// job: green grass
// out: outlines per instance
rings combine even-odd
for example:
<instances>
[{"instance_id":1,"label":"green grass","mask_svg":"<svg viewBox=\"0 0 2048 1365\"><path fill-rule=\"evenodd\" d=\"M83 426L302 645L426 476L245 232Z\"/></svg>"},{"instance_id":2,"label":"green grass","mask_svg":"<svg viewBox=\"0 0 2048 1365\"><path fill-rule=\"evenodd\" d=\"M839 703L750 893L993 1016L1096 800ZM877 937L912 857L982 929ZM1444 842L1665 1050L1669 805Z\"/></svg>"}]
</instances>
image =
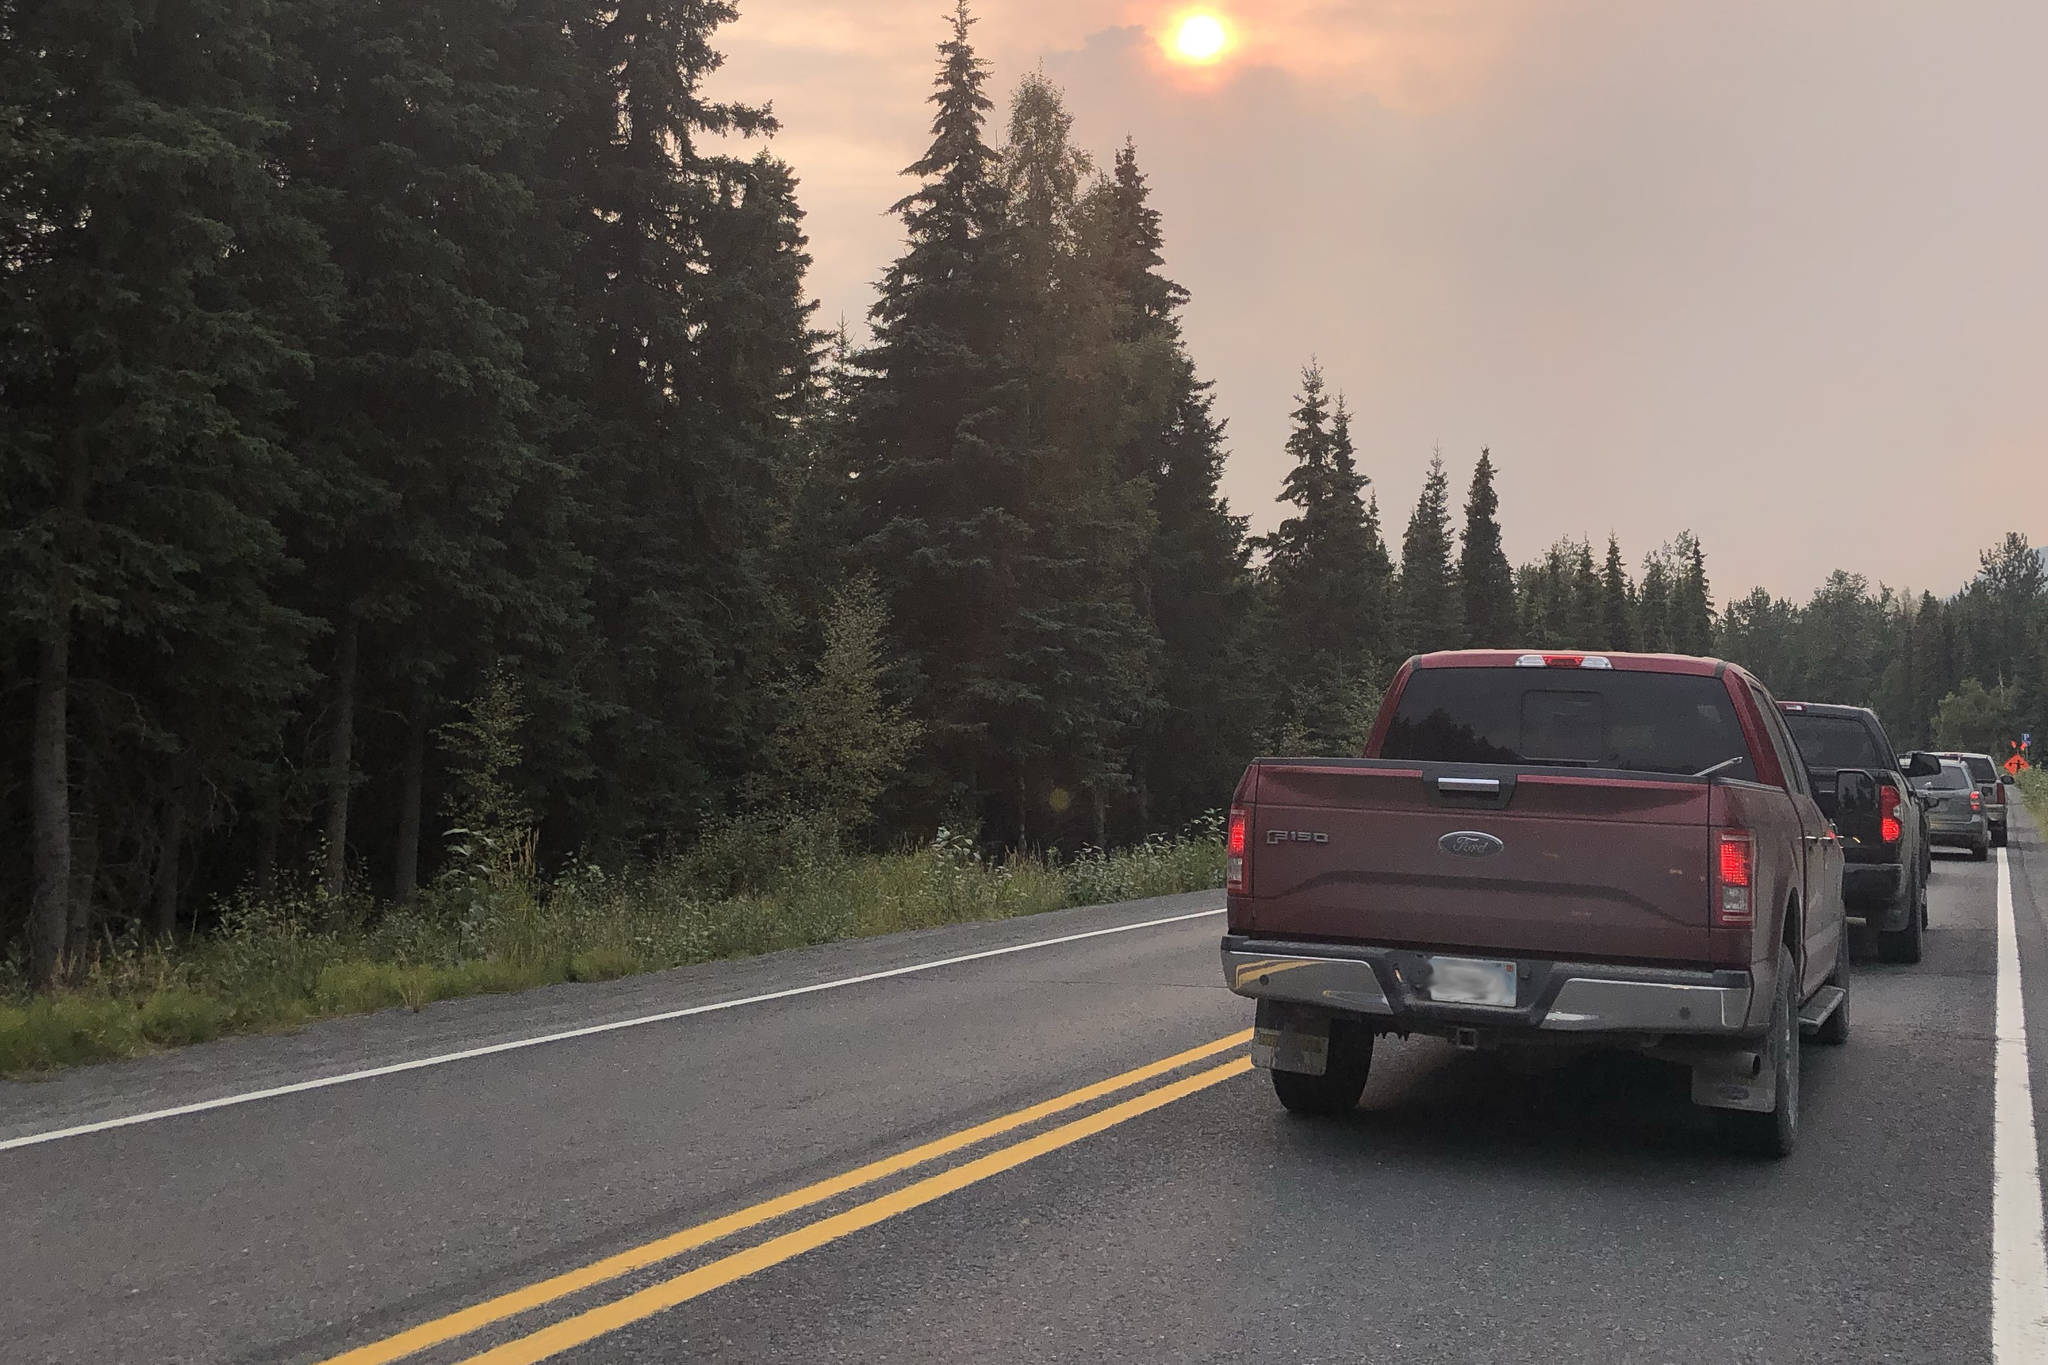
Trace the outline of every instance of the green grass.
<instances>
[{"instance_id":1,"label":"green grass","mask_svg":"<svg viewBox=\"0 0 2048 1365\"><path fill-rule=\"evenodd\" d=\"M2020 773L2018 785L2037 824L2048 830L2048 771L2040 768L2030 768Z\"/></svg>"},{"instance_id":2,"label":"green grass","mask_svg":"<svg viewBox=\"0 0 2048 1365\"><path fill-rule=\"evenodd\" d=\"M582 865L545 884L506 866L473 868L444 878L405 908L385 908L358 897L333 898L303 889L262 902L245 896L222 908L218 931L189 944L107 943L76 967L68 988L32 998L19 981L0 981L0 1075L39 1073L243 1033L290 1029L311 1020L570 981L585 982L838 940L1220 887L1223 867L1221 840L1212 823L1131 848L1064 859L1034 855L985 862L964 839L944 834L929 847L896 855L847 857L802 820L734 821L679 858L620 872Z\"/></svg>"}]
</instances>

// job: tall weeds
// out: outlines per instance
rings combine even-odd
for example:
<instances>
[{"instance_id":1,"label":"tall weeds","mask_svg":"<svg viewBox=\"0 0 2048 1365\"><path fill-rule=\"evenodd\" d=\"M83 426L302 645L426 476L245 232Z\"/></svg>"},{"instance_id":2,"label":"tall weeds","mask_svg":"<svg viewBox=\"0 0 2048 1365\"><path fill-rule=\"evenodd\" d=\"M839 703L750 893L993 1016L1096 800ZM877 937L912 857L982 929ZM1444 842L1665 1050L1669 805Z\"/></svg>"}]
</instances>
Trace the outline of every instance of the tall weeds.
<instances>
[{"instance_id":1,"label":"tall weeds","mask_svg":"<svg viewBox=\"0 0 2048 1365\"><path fill-rule=\"evenodd\" d=\"M0 1073L24 1073L131 1055L232 1034L292 1027L314 1018L571 981L590 981L837 940L1218 887L1224 866L1219 821L1206 819L1182 834L1114 852L1087 850L1074 858L1032 855L986 860L966 836L944 831L926 847L888 856L846 856L827 825L780 813L729 820L683 855L621 871L580 864L547 881L535 874L531 838L498 826L465 831L449 870L404 906L384 907L363 896L329 896L309 877L264 899L246 893L222 907L216 932L184 946L116 939L95 944L75 962L71 986L33 999L17 971L0 978Z\"/></svg>"}]
</instances>

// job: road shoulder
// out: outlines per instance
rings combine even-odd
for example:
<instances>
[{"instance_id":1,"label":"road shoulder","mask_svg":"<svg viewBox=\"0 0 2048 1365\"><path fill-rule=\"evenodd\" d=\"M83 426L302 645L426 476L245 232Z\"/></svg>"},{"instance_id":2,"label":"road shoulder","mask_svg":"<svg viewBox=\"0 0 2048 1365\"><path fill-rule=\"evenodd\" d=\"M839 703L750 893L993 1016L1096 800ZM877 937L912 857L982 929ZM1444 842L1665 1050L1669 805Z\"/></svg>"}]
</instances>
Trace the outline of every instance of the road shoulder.
<instances>
[{"instance_id":1,"label":"road shoulder","mask_svg":"<svg viewBox=\"0 0 2048 1365\"><path fill-rule=\"evenodd\" d=\"M479 996L313 1022L291 1033L233 1037L141 1058L80 1067L40 1080L0 1080L0 1141L307 1081L318 1077L376 1068L703 1005L888 971L932 961L1220 908L1222 892L1202 891L1102 906L1073 908L1006 920L974 922L841 942L594 983L565 983L507 995Z\"/></svg>"}]
</instances>

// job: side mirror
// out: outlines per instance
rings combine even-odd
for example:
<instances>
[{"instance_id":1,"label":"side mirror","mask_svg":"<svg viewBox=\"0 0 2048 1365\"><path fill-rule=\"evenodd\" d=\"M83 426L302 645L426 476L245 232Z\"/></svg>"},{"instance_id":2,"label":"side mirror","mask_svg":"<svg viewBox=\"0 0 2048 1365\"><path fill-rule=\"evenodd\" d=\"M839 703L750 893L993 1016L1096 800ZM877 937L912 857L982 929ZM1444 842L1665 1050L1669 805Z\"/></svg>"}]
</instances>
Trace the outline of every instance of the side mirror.
<instances>
[{"instance_id":1,"label":"side mirror","mask_svg":"<svg viewBox=\"0 0 2048 1365\"><path fill-rule=\"evenodd\" d=\"M1880 833L1880 817L1877 779L1870 771L1859 769L1842 769L1836 775L1834 823L1842 833L1858 841L1875 841Z\"/></svg>"},{"instance_id":2,"label":"side mirror","mask_svg":"<svg viewBox=\"0 0 2048 1365\"><path fill-rule=\"evenodd\" d=\"M1941 771L1941 763L1939 759L1925 752L1914 752L1907 755L1904 768L1905 775L1910 778L1937 776Z\"/></svg>"},{"instance_id":3,"label":"side mirror","mask_svg":"<svg viewBox=\"0 0 2048 1365\"><path fill-rule=\"evenodd\" d=\"M2001 773L1999 780L2002 785L2009 786L2017 785L2017 780L2016 775L2009 773Z\"/></svg>"}]
</instances>

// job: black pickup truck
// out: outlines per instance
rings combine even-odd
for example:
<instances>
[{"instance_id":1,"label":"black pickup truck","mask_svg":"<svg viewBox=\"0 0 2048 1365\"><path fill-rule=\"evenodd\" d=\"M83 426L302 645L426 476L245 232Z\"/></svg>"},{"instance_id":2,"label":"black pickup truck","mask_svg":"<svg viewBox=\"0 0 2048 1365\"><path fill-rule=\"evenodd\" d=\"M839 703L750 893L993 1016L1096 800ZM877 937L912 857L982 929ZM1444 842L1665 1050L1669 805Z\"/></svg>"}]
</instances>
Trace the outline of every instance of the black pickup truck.
<instances>
[{"instance_id":1,"label":"black pickup truck","mask_svg":"<svg viewBox=\"0 0 2048 1365\"><path fill-rule=\"evenodd\" d=\"M1879 954L1886 962L1913 963L1920 961L1927 918L1926 887L1932 864L1922 799L1908 779L1940 772L1939 760L1920 752L1897 756L1876 713L1866 708L1804 702L1779 702L1779 708L1807 766L1823 812L1832 819L1833 774L1844 769L1868 770L1877 777L1881 821L1875 838L1845 835L1844 904L1849 916L1862 918L1876 934Z\"/></svg>"}]
</instances>

